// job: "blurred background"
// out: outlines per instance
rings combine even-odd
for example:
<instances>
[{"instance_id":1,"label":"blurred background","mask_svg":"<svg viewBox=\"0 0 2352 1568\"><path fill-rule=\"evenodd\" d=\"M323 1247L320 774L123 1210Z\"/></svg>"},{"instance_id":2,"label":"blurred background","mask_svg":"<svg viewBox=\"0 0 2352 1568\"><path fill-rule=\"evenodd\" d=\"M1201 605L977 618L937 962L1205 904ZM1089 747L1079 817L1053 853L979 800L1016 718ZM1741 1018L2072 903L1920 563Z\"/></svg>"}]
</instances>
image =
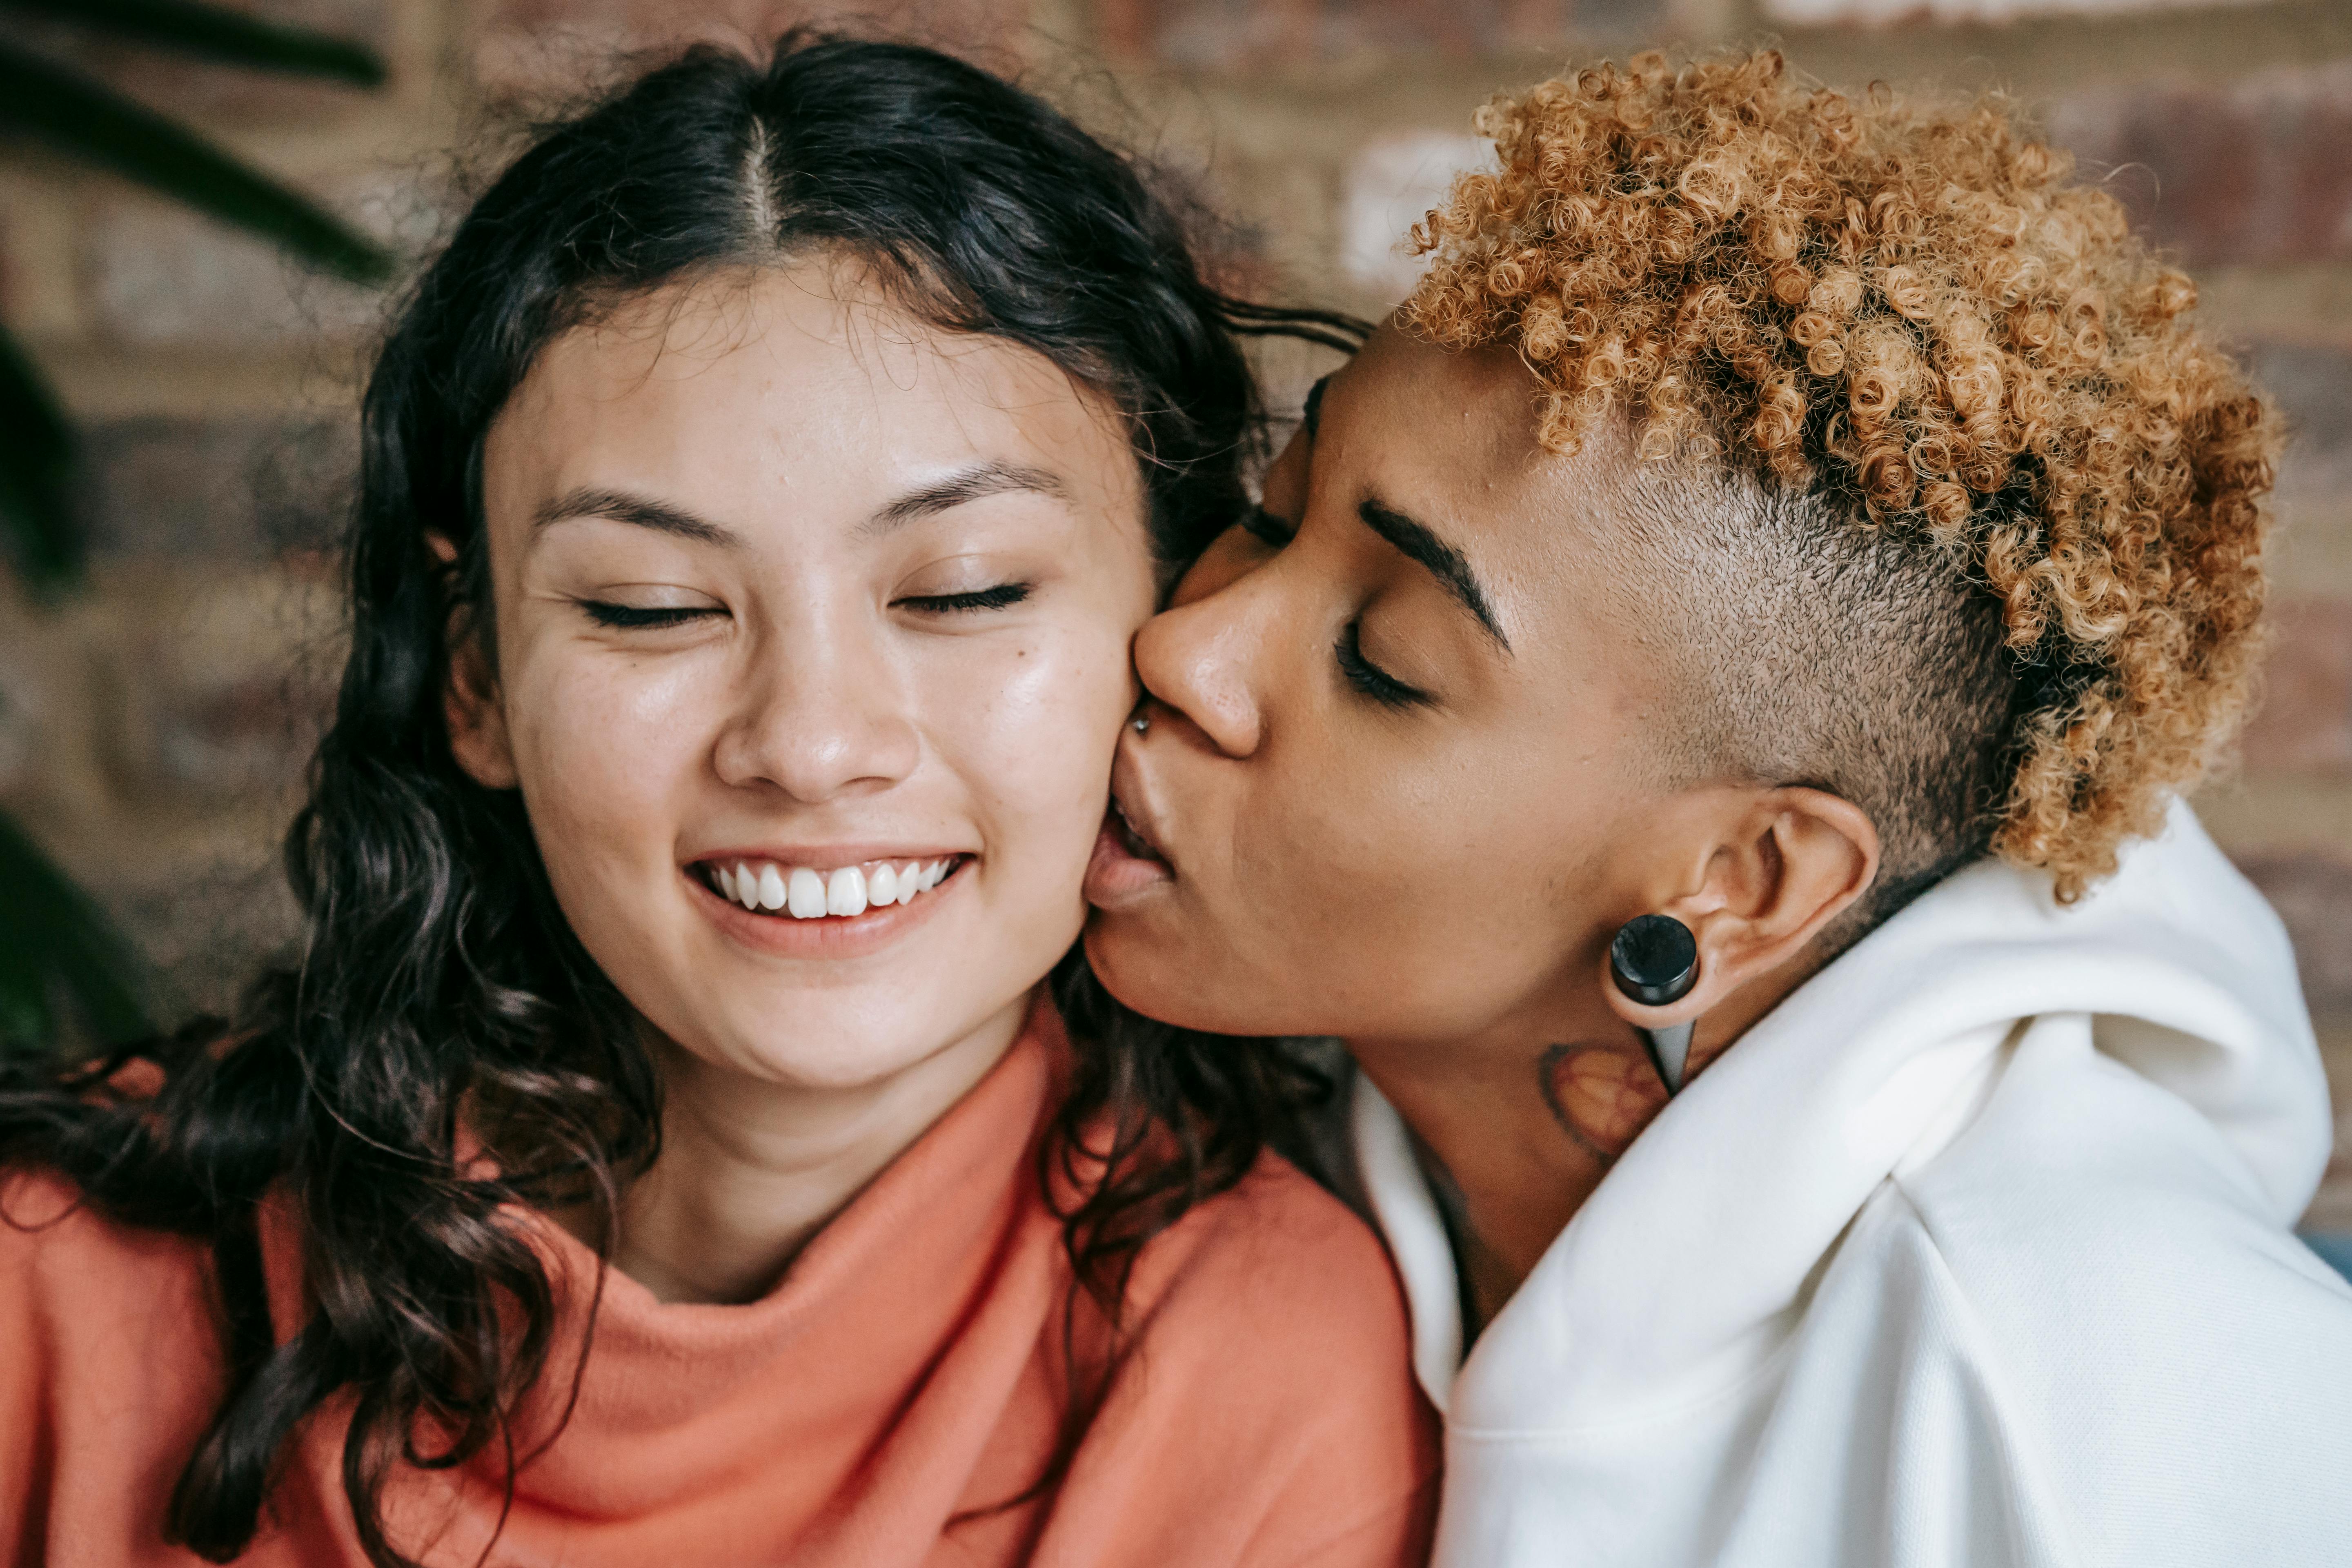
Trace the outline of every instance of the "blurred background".
<instances>
[{"instance_id":1,"label":"blurred background","mask_svg":"<svg viewBox=\"0 0 2352 1568\"><path fill-rule=\"evenodd\" d=\"M612 76L621 52L769 34L798 22L933 42L1022 78L1118 141L1149 153L1227 221L1218 243L1234 284L1260 295L1380 313L1414 277L1394 242L1477 150L1468 119L1490 91L1639 47L1778 40L1800 72L1853 89L1874 80L2014 90L2197 276L2205 320L2239 345L2294 428L2276 503L2278 640L2241 765L2200 799L2207 821L2289 922L2342 1109L2352 1105L2352 0L903 0L864 8L722 0L225 0L230 28L176 0L0 0L0 316L16 348L0 356L0 510L15 508L16 564L0 591L0 989L46 945L95 973L110 964L108 923L127 933L150 970L115 1015L223 1006L259 957L289 940L292 915L274 857L340 656L330 543L355 459L353 405L389 291L444 228L522 119ZM2308 1226L2352 1236L2352 1164L2340 1156ZM1294 400L1318 366L1270 362L1277 398ZM92 141L91 102L116 115Z\"/></svg>"}]
</instances>

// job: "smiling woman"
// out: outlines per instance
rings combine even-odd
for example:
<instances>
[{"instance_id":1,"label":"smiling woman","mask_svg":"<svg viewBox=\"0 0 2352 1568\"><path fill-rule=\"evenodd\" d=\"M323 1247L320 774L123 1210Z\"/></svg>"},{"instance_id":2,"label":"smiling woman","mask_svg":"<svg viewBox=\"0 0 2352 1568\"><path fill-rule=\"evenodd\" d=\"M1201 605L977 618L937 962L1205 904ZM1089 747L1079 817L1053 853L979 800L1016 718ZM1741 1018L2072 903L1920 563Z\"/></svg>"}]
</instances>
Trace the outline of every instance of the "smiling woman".
<instances>
[{"instance_id":1,"label":"smiling woman","mask_svg":"<svg viewBox=\"0 0 2352 1568\"><path fill-rule=\"evenodd\" d=\"M452 693L455 755L478 783L521 790L552 889L583 946L666 1041L698 1041L751 1079L856 1092L895 1082L891 1105L860 1133L877 1149L902 1143L994 1063L1020 1026L1029 991L1071 945L1084 916L1079 886L1102 809L1113 742L1134 697L1125 649L1155 600L1142 482L1116 414L1036 352L997 339L940 332L910 319L855 258L821 253L797 264L689 282L620 309L549 345L489 430L482 489L496 636L467 643ZM741 1084L668 1072L672 1113L703 1087L743 1109ZM623 1227L624 1270L646 1235L673 1245L694 1231L676 1217Z\"/></svg>"},{"instance_id":2,"label":"smiling woman","mask_svg":"<svg viewBox=\"0 0 2352 1568\"><path fill-rule=\"evenodd\" d=\"M1127 649L1171 573L1240 509L1256 411L1235 331L1324 328L1217 296L1134 171L1033 100L967 67L915 48L787 41L769 62L696 52L540 142L484 195L411 300L370 383L362 501L351 538L353 652L288 862L310 919L301 967L264 979L247 1015L45 1080L0 1086L0 1552L12 1562L555 1563L1387 1564L1425 1546L1433 1466L1394 1279L1369 1231L1264 1147L1302 1084L1280 1061L1120 1016L1074 955L1116 741L1136 696Z\"/></svg>"}]
</instances>

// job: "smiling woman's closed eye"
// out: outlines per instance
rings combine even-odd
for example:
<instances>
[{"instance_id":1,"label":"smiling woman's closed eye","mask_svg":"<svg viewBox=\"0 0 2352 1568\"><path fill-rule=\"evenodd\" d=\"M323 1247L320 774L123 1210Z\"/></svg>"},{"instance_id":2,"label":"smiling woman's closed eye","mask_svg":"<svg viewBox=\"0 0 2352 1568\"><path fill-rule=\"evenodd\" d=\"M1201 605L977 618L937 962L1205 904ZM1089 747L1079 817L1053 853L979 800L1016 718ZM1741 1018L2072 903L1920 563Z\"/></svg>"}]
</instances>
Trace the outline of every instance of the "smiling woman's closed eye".
<instances>
[{"instance_id":1,"label":"smiling woman's closed eye","mask_svg":"<svg viewBox=\"0 0 2352 1568\"><path fill-rule=\"evenodd\" d=\"M575 601L593 623L605 628L619 630L657 630L673 628L693 621L727 617L730 613L724 605L659 605L583 596ZM948 593L905 595L890 601L891 607L926 615L943 616L1012 608L1028 600L1034 589L1031 583L1013 580L980 588Z\"/></svg>"},{"instance_id":2,"label":"smiling woman's closed eye","mask_svg":"<svg viewBox=\"0 0 2352 1568\"><path fill-rule=\"evenodd\" d=\"M995 459L969 464L946 477L911 489L877 509L863 527L878 536L912 522L941 517L956 509L998 496L1027 494L1066 503L1071 488L1059 475L1035 465ZM744 548L742 532L659 498L610 488L579 486L533 510L533 528L541 529L572 521L600 519L638 526L672 538L731 552ZM573 597L583 611L599 627L623 631L671 629L694 621L730 616L725 604L667 602L702 596L678 585L625 584ZM1008 609L1029 601L1038 586L1032 579L1011 577L957 587L923 587L888 598L889 607L922 616L941 616ZM987 569L953 571L960 562L918 573L918 577L985 577Z\"/></svg>"},{"instance_id":3,"label":"smiling woman's closed eye","mask_svg":"<svg viewBox=\"0 0 2352 1568\"><path fill-rule=\"evenodd\" d=\"M918 486L878 508L860 530L877 538L923 520L936 520L994 496L1034 496L1065 506L1071 485L1045 468L1004 460L966 465L942 479ZM696 545L733 553L747 547L744 532L651 496L593 487L578 487L534 510L534 527L544 529L583 520L622 521ZM1025 605L1038 590L1034 576L1001 573L984 557L951 557L914 573L907 591L887 596L888 609L940 621ZM728 621L730 606L676 583L626 583L573 597L596 627L625 632L663 632L700 621Z\"/></svg>"}]
</instances>

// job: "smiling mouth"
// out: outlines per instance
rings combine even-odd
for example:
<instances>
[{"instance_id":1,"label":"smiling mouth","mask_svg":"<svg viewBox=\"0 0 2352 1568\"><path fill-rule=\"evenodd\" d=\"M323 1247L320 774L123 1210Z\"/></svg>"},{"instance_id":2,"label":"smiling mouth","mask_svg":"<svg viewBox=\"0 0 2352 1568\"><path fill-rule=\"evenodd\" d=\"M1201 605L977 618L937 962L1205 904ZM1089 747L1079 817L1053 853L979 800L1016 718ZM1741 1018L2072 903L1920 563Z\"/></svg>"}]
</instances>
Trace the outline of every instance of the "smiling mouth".
<instances>
[{"instance_id":1,"label":"smiling mouth","mask_svg":"<svg viewBox=\"0 0 2352 1568\"><path fill-rule=\"evenodd\" d=\"M955 876L972 857L965 853L926 860L879 860L835 868L788 866L771 860L699 861L689 867L690 874L712 891L751 912L793 921L851 920L875 910L910 903Z\"/></svg>"}]
</instances>

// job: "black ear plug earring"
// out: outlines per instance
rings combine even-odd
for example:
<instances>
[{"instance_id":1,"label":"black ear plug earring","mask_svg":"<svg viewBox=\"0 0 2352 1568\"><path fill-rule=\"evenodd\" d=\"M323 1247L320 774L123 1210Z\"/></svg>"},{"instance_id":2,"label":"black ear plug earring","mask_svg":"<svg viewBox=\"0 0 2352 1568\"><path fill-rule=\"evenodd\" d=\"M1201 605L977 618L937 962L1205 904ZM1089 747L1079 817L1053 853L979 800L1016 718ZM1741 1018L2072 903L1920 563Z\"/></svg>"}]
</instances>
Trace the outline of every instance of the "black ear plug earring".
<instances>
[{"instance_id":1,"label":"black ear plug earring","mask_svg":"<svg viewBox=\"0 0 2352 1568\"><path fill-rule=\"evenodd\" d=\"M1629 999L1647 1006L1667 1006L1687 995L1698 978L1698 955L1695 936L1685 925L1669 916L1647 913L1623 924L1612 941L1610 952L1612 977L1619 991ZM1658 1029L1638 1028L1651 1058L1670 1096L1678 1092L1683 1085L1695 1020Z\"/></svg>"}]
</instances>

